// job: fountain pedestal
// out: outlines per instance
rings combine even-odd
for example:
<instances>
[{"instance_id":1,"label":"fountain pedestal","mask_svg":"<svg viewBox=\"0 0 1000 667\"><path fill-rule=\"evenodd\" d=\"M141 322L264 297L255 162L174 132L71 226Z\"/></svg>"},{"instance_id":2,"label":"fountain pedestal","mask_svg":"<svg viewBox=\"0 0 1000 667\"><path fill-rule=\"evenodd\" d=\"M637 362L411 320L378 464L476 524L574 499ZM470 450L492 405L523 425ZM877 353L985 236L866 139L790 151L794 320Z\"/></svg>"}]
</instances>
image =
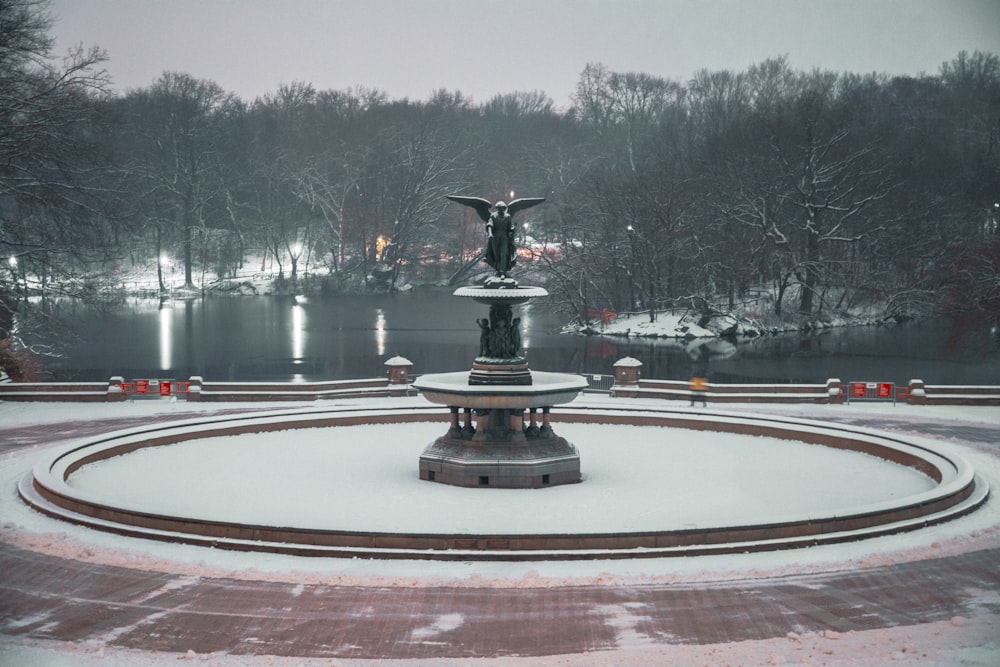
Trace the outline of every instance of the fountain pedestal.
<instances>
[{"instance_id":1,"label":"fountain pedestal","mask_svg":"<svg viewBox=\"0 0 1000 667\"><path fill-rule=\"evenodd\" d=\"M531 287L459 288L454 295L490 305L489 318L477 320L481 330L480 353L474 361L471 371L420 376L413 384L430 402L449 406L452 420L447 433L430 444L419 457L420 479L466 487L535 488L581 481L579 455L573 445L553 432L549 420L551 407L571 401L588 385L584 377L569 374L532 372L521 353L520 322L513 314L512 307L548 293L543 289Z\"/></svg>"}]
</instances>

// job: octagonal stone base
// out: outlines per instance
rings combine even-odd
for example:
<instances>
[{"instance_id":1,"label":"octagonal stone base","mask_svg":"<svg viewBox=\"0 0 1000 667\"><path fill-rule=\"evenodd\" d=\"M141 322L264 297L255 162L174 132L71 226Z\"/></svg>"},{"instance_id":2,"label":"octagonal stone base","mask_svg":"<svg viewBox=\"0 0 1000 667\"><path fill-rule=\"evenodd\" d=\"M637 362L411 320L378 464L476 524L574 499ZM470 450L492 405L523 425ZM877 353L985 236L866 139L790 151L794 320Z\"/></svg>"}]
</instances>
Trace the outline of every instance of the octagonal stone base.
<instances>
[{"instance_id":1,"label":"octagonal stone base","mask_svg":"<svg viewBox=\"0 0 1000 667\"><path fill-rule=\"evenodd\" d=\"M464 487L535 488L581 482L579 455L575 447L563 438L553 434L536 438L515 438L508 442L486 441L479 443L458 437L449 433L428 446L418 459L420 479Z\"/></svg>"}]
</instances>

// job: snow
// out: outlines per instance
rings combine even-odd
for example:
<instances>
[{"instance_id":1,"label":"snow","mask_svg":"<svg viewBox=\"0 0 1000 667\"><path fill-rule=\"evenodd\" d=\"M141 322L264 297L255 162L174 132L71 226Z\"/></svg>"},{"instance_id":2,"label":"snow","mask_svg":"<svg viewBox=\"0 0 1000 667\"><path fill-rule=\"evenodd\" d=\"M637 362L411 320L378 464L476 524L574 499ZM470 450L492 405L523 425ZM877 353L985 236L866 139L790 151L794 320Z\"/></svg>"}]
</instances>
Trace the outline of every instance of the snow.
<instances>
[{"instance_id":1,"label":"snow","mask_svg":"<svg viewBox=\"0 0 1000 667\"><path fill-rule=\"evenodd\" d=\"M638 640L616 651L542 657L466 658L378 660L236 655L221 653L157 653L112 647L97 642L84 644L16 640L0 647L0 664L40 667L110 667L207 665L213 667L480 667L488 666L521 667L557 666L562 667L660 667L664 665L695 665L709 667L724 665L766 666L821 665L828 667L884 667L889 664L910 667L942 667L946 665L962 665L966 667L997 667L1000 651L994 646L979 646L978 642L993 631L991 616L969 618L957 617L946 621L868 631L789 633L784 637L709 645L647 645ZM641 617L625 611L617 621L618 640L626 640ZM440 631L458 620L444 615L440 627L428 628L428 632Z\"/></svg>"},{"instance_id":2,"label":"snow","mask_svg":"<svg viewBox=\"0 0 1000 667\"><path fill-rule=\"evenodd\" d=\"M777 439L666 428L560 424L556 432L573 442L581 452L584 483L536 490L485 489L480 492L422 481L415 475L420 452L445 430L440 422L310 429L204 439L163 447L149 448L81 468L70 477L69 485L122 508L199 518L302 528L437 533L571 533L666 530L787 520L792 507L797 518L845 512L847 508L915 494L935 487L933 481L918 472L867 455Z\"/></svg>"},{"instance_id":3,"label":"snow","mask_svg":"<svg viewBox=\"0 0 1000 667\"><path fill-rule=\"evenodd\" d=\"M421 389L426 388L440 391L459 392L467 396L522 395L549 394L555 392L578 392L587 387L586 379L579 375L538 371L531 371L532 385L469 385L469 371L428 374L417 377L413 385Z\"/></svg>"},{"instance_id":4,"label":"snow","mask_svg":"<svg viewBox=\"0 0 1000 667\"><path fill-rule=\"evenodd\" d=\"M114 402L105 404L69 402L36 402L0 401L0 425L6 428L72 421L106 420L167 415L178 416L189 415L193 417L199 414L217 412L225 406L215 403L190 403L174 398L168 399L157 399ZM259 403L248 403L239 407L262 409L268 407L281 408L282 402ZM285 401L285 408L290 405Z\"/></svg>"},{"instance_id":5,"label":"snow","mask_svg":"<svg viewBox=\"0 0 1000 667\"><path fill-rule=\"evenodd\" d=\"M873 306L856 308L850 312L825 312L803 323L800 317L782 318L770 313L765 316L766 324L758 320L760 312L748 312L744 304L737 304L732 313L724 312L727 306L717 305L700 312L697 308L680 308L656 311L655 321L650 322L649 311L630 313L605 313L583 325L570 324L563 328L565 333L583 333L594 335L672 338L687 340L714 338L730 334L753 337L767 333L777 333L783 331L807 331L835 327L881 324L886 321L886 311L884 307Z\"/></svg>"},{"instance_id":6,"label":"snow","mask_svg":"<svg viewBox=\"0 0 1000 667\"><path fill-rule=\"evenodd\" d=\"M597 333L613 336L636 336L682 338L713 338L718 336L718 332L699 326L696 322L697 316L689 313L680 313L668 311L657 312L656 322L650 322L648 313L621 315L617 318L603 325L599 323L596 330L590 329L587 333Z\"/></svg>"},{"instance_id":7,"label":"snow","mask_svg":"<svg viewBox=\"0 0 1000 667\"><path fill-rule=\"evenodd\" d=\"M499 562L456 563L299 558L273 554L241 553L125 538L62 523L33 512L16 498L15 485L56 442L0 453L0 539L21 547L65 558L187 576L226 577L304 584L500 588L625 585L645 583L707 585L717 582L862 568L941 557L1000 545L1000 459L994 442L962 441L962 427L1000 424L1000 410L994 407L960 406L917 406L870 403L838 406L810 405L764 405L726 406L726 415L766 413L820 420L826 418L874 424L874 419L892 419L892 428L915 442L933 442L935 447L952 450L968 460L995 491L981 509L965 517L929 529L858 542L776 552L640 560L513 563ZM336 659L336 665L549 665L771 664L882 665L1000 665L1000 651L995 643L984 645L982 637L995 636L995 592L983 591L982 615L942 622L850 633L801 633L760 641L707 645L649 645L627 639L635 617L624 609L620 619L621 649L613 652L542 658L380 661ZM97 645L76 645L4 637L0 646L0 665L160 665L184 663L255 667L330 664L329 660L314 661L292 658L147 653ZM100 419L169 415L194 417L228 408L289 410L289 403L193 404L169 401L107 404L0 403L0 424L7 428ZM592 427L554 423L556 431L577 442L587 480L581 484L524 493L544 499L550 492L580 494L601 489L611 474L671 476L672 483L687 484L683 474L661 461L659 466L635 466L612 473L616 446L599 447L585 440ZM377 448L406 457L391 474L416 476L415 454L427 438L445 427L437 423L424 432L424 425L411 425L406 437L421 442L392 444L401 437L389 428L374 441L366 439L372 467L384 458L373 455ZM712 447L699 436L698 441L618 444L619 448L636 446L643 456L665 457L687 448ZM420 398L317 402L311 408L333 405L388 408L430 405ZM684 403L653 400L607 399L588 396L576 401L587 405L681 407ZM464 493L470 490L413 482L413 490L430 494ZM909 425L931 422L946 434L932 441L921 437ZM300 454L322 457L324 446L296 439L292 446ZM841 452L838 465L856 458L867 475L886 466ZM722 480L746 481L722 464L707 471ZM766 455L770 442L751 442L747 446ZM844 491L831 490L831 503L844 501ZM65 443L71 432L52 433L55 441ZM865 485L854 485L848 496L856 500ZM409 497L388 504L403 512ZM485 490L490 497L502 497L511 490ZM687 464L694 465L698 460L688 455ZM326 441L326 446L352 447ZM225 437L213 446L226 447Z\"/></svg>"},{"instance_id":8,"label":"snow","mask_svg":"<svg viewBox=\"0 0 1000 667\"><path fill-rule=\"evenodd\" d=\"M531 298L548 296L548 292L544 288L527 286L522 287L506 288L501 288L493 289L481 287L460 287L455 290L453 296L502 301L511 300L511 301Z\"/></svg>"},{"instance_id":9,"label":"snow","mask_svg":"<svg viewBox=\"0 0 1000 667\"><path fill-rule=\"evenodd\" d=\"M35 425L71 421L116 419L163 415L196 417L200 414L213 413L228 409L249 410L281 409L292 410L299 404L283 401L269 401L229 403L191 403L173 398L105 403L43 402L0 402L0 427ZM903 420L957 421L995 425L1000 424L1000 409L995 406L910 405L903 403L858 402L848 405L821 405L805 404L783 405L762 403L746 404L726 404L725 413L755 413L774 414L822 420L827 417L848 417L863 420L868 416L897 418ZM393 409L399 407L430 406L420 396L397 399L381 399L369 398L353 400L339 399L309 403L307 409L327 406ZM645 408L684 407L688 402L657 399L603 399L597 395L591 394L577 399L578 404L641 409Z\"/></svg>"}]
</instances>

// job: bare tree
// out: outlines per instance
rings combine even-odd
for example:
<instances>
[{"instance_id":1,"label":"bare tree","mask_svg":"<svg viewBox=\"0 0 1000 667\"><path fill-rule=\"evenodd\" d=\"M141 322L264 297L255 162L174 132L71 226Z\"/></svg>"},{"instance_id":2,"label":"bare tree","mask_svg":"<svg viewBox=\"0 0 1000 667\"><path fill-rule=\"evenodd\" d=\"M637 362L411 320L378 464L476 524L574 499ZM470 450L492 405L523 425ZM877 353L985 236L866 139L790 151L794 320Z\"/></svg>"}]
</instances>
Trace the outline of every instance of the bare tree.
<instances>
[{"instance_id":1,"label":"bare tree","mask_svg":"<svg viewBox=\"0 0 1000 667\"><path fill-rule=\"evenodd\" d=\"M164 72L151 88L131 92L128 100L130 113L129 126L135 137L134 168L144 174L146 183L145 195L160 203L154 218L159 237L165 236L165 225L169 224L178 235L181 248L185 287L193 288L194 247L198 229L204 229L213 209L225 207L223 200L213 203L213 199L224 198L219 166L223 158L221 146L225 137L220 124L224 122L226 107L235 103L235 98L213 82L196 79L184 73Z\"/></svg>"},{"instance_id":2,"label":"bare tree","mask_svg":"<svg viewBox=\"0 0 1000 667\"><path fill-rule=\"evenodd\" d=\"M859 143L837 103L836 75L817 73L795 76L779 65L765 67L757 82L759 144L752 144L741 159L728 162L731 191L719 208L732 220L750 226L774 246L772 264L778 291L775 308L780 315L783 294L793 279L799 288L799 313L811 316L822 281L838 282L837 271L845 268L843 246L871 238L880 231L885 218L867 216L893 189L895 182L886 157L877 142ZM776 82L786 86L783 91Z\"/></svg>"},{"instance_id":3,"label":"bare tree","mask_svg":"<svg viewBox=\"0 0 1000 667\"><path fill-rule=\"evenodd\" d=\"M6 0L0 3L0 261L0 342L0 366L13 377L21 377L28 336L40 332L26 323L44 313L28 306L28 289L44 289L54 277L61 279L87 262L91 248L107 247L103 237L108 230L103 224L101 194L106 187L106 158L94 141L102 138L101 115L108 79L101 66L106 57L100 49L76 47L60 60L51 56L52 41L47 34L52 22L45 12L45 3L28 0ZM14 322L16 313L21 318L20 326Z\"/></svg>"},{"instance_id":4,"label":"bare tree","mask_svg":"<svg viewBox=\"0 0 1000 667\"><path fill-rule=\"evenodd\" d=\"M587 65L582 74L574 96L582 121L593 128L598 135L604 137L618 137L612 141L623 149L628 167L634 172L639 168L636 155L639 145L648 140L649 132L657 126L661 114L667 105L676 101L683 91L678 84L646 74L633 72L623 73L609 71L602 65Z\"/></svg>"}]
</instances>

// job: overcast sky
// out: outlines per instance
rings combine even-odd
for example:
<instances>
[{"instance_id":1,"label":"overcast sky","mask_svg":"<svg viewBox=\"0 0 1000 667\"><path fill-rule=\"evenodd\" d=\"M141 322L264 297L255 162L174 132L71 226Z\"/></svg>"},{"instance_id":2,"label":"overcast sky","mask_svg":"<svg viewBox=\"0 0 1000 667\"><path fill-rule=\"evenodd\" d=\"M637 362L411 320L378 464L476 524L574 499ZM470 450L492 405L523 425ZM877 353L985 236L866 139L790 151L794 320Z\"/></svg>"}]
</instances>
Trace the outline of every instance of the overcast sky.
<instances>
[{"instance_id":1,"label":"overcast sky","mask_svg":"<svg viewBox=\"0 0 1000 667\"><path fill-rule=\"evenodd\" d=\"M499 93L542 90L565 108L586 63L601 63L614 71L634 71L684 81L701 68L742 70L769 57L787 55L794 68L899 74L937 73L940 64L963 50L1000 53L1000 0L51 0L57 54L74 44L97 45L109 52L108 69L118 90L149 86L164 71L177 71L213 81L249 101L295 81L311 82L318 89L344 89L358 85L384 90L393 99L425 100L437 89L458 91L482 103Z\"/></svg>"}]
</instances>

